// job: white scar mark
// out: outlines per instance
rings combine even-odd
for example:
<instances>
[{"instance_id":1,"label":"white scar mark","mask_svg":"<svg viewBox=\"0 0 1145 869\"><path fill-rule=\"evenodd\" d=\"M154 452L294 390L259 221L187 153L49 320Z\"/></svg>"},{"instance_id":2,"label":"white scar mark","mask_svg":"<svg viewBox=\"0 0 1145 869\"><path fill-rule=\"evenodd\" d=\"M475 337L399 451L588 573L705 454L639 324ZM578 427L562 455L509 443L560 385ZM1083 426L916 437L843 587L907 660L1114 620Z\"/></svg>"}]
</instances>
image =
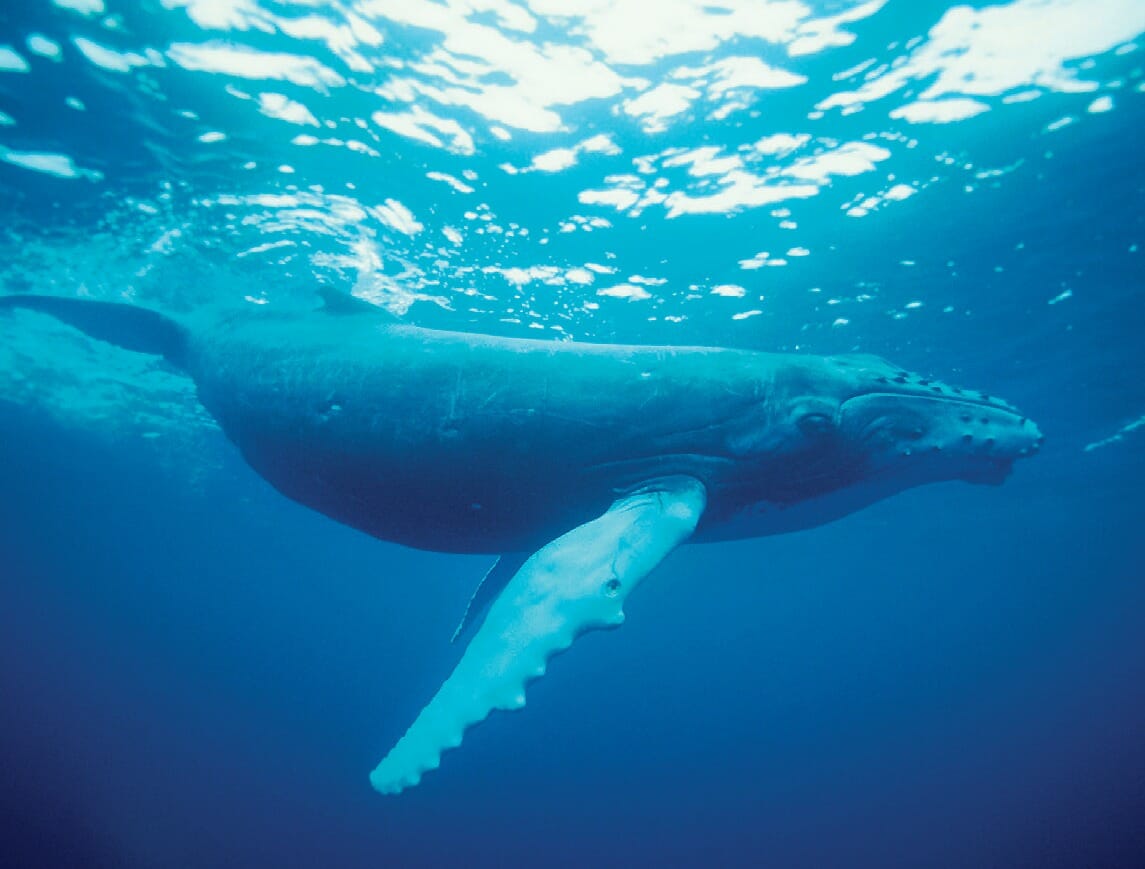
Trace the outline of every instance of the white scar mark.
<instances>
[{"instance_id":1,"label":"white scar mark","mask_svg":"<svg viewBox=\"0 0 1145 869\"><path fill-rule=\"evenodd\" d=\"M1090 452L1095 450L1124 440L1126 436L1138 429L1145 427L1145 414L1135 420L1125 425L1112 435L1103 439L1087 444L1084 448L1084 452Z\"/></svg>"}]
</instances>

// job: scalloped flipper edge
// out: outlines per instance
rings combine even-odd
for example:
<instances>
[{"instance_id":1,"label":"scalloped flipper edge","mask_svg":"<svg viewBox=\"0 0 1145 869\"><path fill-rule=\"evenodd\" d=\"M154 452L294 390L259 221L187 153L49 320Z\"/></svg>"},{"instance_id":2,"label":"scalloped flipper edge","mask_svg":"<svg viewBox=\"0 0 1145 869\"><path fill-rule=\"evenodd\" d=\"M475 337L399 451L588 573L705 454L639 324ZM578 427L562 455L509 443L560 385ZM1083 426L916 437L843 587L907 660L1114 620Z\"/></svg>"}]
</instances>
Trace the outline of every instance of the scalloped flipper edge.
<instances>
[{"instance_id":1,"label":"scalloped flipper edge","mask_svg":"<svg viewBox=\"0 0 1145 869\"><path fill-rule=\"evenodd\" d=\"M465 729L485 719L494 709L511 710L525 706L525 684L543 675L551 657L569 647L579 634L597 628L616 626L624 622L623 602L640 581L676 547L692 534L707 504L704 484L689 476L654 480L615 501L603 515L574 529L538 550L523 564L491 606L486 617L452 673L403 736L370 775L371 785L382 794L394 794L419 783L424 773L439 766L442 752L460 745Z\"/></svg>"}]
</instances>

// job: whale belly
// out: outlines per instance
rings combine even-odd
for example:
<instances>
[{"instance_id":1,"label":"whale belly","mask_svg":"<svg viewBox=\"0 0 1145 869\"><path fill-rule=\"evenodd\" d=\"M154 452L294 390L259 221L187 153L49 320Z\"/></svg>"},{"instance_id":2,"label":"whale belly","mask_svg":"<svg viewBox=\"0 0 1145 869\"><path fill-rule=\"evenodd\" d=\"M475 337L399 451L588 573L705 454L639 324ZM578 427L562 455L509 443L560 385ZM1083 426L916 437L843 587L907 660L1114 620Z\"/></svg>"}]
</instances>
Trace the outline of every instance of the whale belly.
<instances>
[{"instance_id":1,"label":"whale belly","mask_svg":"<svg viewBox=\"0 0 1145 869\"><path fill-rule=\"evenodd\" d=\"M662 352L643 349L585 348L540 341L522 353L518 342L405 328L333 333L301 344L284 340L271 324L261 332L247 323L232 342L224 330L194 348L190 366L202 401L254 469L286 496L378 538L438 551L498 553L531 549L605 511L619 491L656 475L691 474L703 478L723 450L721 420L734 419L752 392L729 387L729 376L748 362L734 351ZM719 390L700 376L709 355L719 353Z\"/></svg>"}]
</instances>

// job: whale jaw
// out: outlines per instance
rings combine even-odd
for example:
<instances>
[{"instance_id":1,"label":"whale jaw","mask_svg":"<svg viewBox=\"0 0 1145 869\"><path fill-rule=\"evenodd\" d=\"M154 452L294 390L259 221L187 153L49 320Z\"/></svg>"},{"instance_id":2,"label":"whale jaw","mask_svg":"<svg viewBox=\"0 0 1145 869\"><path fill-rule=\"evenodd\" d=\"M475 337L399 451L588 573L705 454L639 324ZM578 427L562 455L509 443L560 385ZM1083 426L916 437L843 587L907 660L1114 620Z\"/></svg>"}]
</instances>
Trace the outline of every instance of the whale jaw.
<instances>
[{"instance_id":1,"label":"whale jaw","mask_svg":"<svg viewBox=\"0 0 1145 869\"><path fill-rule=\"evenodd\" d=\"M943 396L887 393L868 393L843 402L840 415L842 430L865 445L867 472L880 475L900 473L914 484L952 479L997 486L1007 478L1016 460L1037 454L1044 439L1036 424L1005 403Z\"/></svg>"}]
</instances>

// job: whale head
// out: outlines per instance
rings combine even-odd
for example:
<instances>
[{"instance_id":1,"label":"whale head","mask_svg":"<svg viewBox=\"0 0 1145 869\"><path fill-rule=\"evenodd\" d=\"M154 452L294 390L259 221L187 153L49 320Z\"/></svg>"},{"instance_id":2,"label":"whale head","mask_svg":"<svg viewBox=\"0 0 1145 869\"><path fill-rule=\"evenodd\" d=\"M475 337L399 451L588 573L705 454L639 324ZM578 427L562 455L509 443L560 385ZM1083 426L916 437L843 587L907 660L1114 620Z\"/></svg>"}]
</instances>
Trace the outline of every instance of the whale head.
<instances>
[{"instance_id":1,"label":"whale head","mask_svg":"<svg viewBox=\"0 0 1145 869\"><path fill-rule=\"evenodd\" d=\"M863 355L807 357L777 368L767 376L767 400L756 419L746 420L731 438L730 448L742 464L736 481L729 486L729 506L736 516L729 516L725 533L741 533L743 520L760 527L753 533L775 533L818 524L920 484L953 480L996 485L1006 480L1016 460L1037 454L1044 438L1036 425L1013 406L985 393L953 386L906 371L878 357Z\"/></svg>"},{"instance_id":2,"label":"whale head","mask_svg":"<svg viewBox=\"0 0 1145 869\"><path fill-rule=\"evenodd\" d=\"M1007 402L979 391L965 389L905 371L875 356L828 357L824 363L833 371L838 402L835 423L845 452L849 452L869 476L901 476L906 484L951 479L998 485L1008 476L1016 459L1034 455L1044 439L1036 424Z\"/></svg>"}]
</instances>

